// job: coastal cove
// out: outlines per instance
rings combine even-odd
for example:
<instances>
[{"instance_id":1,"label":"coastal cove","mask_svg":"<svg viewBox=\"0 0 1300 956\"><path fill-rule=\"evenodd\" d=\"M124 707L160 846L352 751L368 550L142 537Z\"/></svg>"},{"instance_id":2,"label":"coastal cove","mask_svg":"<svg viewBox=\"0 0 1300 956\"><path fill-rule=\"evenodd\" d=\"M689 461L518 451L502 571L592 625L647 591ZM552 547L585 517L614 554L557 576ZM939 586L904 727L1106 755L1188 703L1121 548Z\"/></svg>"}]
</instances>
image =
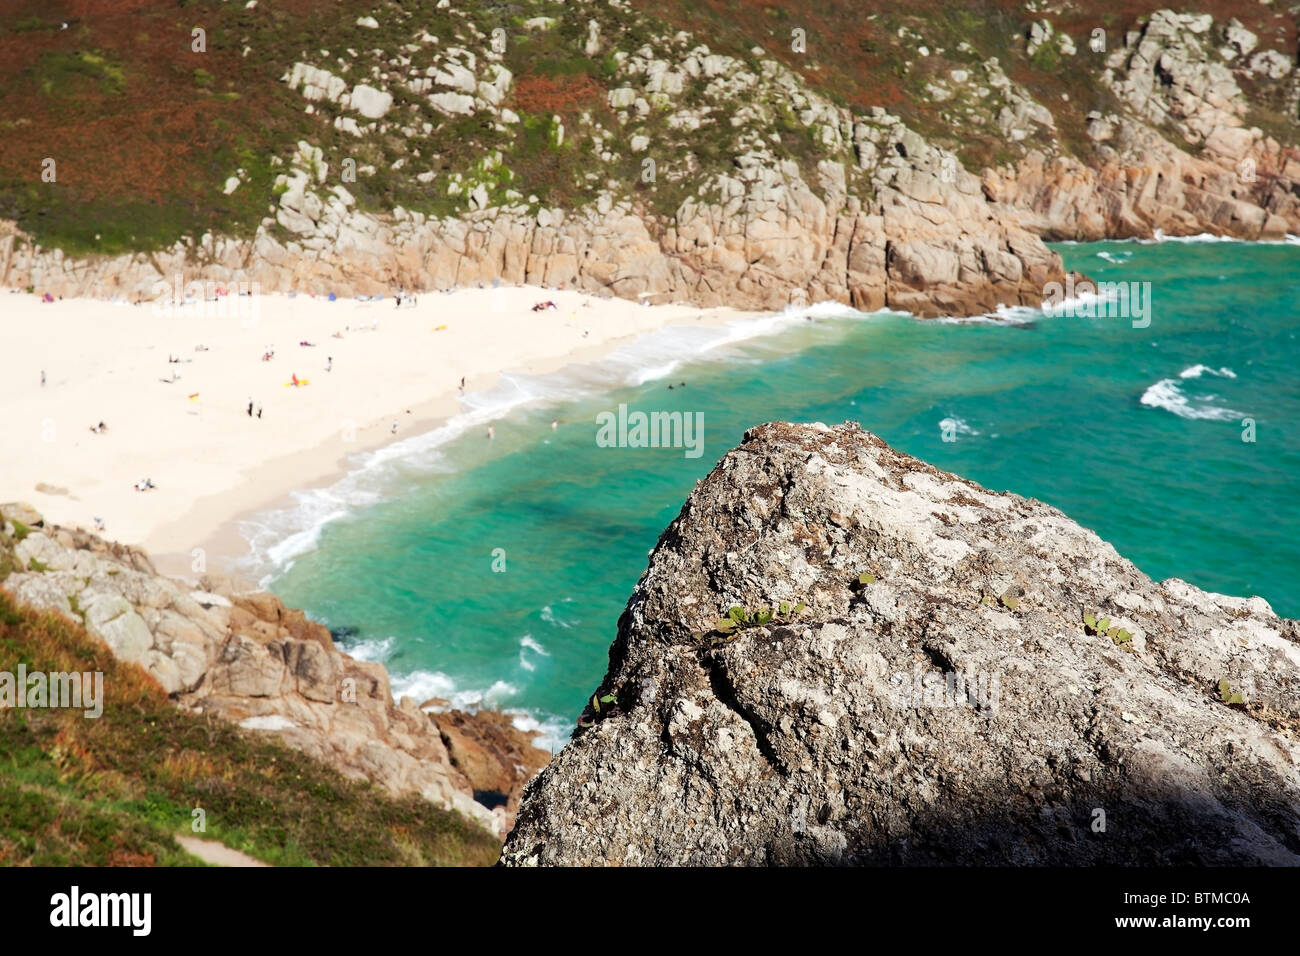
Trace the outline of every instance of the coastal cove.
<instances>
[{"instance_id":1,"label":"coastal cove","mask_svg":"<svg viewBox=\"0 0 1300 956\"><path fill-rule=\"evenodd\" d=\"M541 723L559 744L603 672L617 619L654 543L693 485L757 421L857 421L896 447L992 488L1041 498L1095 532L1155 579L1176 576L1214 592L1263 595L1283 615L1300 611L1293 583L1300 561L1289 476L1300 466L1300 397L1294 387L1299 317L1290 286L1300 264L1300 246L1225 242L1105 243L1057 245L1066 265L1102 282L1151 282L1150 325L1016 308L990 320L917 320L899 313L857 313L832 304L713 329L663 329L622 347L602 361L529 376L505 376L487 391L470 393L457 416L436 429L370 453L335 483L296 495L291 506L248 517L241 525L254 550L244 567L284 599L330 626L347 652L387 664L395 694L516 710ZM698 459L669 448L599 447L598 415L617 415L620 404L634 411L703 416L703 450Z\"/></svg>"}]
</instances>

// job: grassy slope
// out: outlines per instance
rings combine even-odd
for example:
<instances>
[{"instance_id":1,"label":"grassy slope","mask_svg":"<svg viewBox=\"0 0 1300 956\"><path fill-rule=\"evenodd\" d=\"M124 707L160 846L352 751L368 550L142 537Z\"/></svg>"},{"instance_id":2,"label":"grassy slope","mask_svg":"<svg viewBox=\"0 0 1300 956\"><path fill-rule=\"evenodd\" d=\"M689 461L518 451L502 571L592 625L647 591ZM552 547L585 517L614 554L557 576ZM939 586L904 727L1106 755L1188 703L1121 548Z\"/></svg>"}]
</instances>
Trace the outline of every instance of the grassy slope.
<instances>
[{"instance_id":1,"label":"grassy slope","mask_svg":"<svg viewBox=\"0 0 1300 956\"><path fill-rule=\"evenodd\" d=\"M0 590L0 668L13 672L21 662L29 672L103 671L106 702L100 719L86 719L80 711L52 709L0 709L0 865L191 865L197 863L173 841L173 833L191 833L192 809L206 810L206 836L277 865L491 865L500 851L495 838L456 814L441 810L417 798L396 800L373 786L345 781L331 767L228 725L180 711L139 667L115 661L108 649L61 615L36 613L18 606Z\"/></svg>"},{"instance_id":2,"label":"grassy slope","mask_svg":"<svg viewBox=\"0 0 1300 956\"><path fill-rule=\"evenodd\" d=\"M990 124L970 120L980 103L933 103L926 84L991 56L1058 115L1059 149L1087 157L1083 120L1089 110L1115 107L1095 75L1102 59L1085 42L1091 28L1105 28L1110 50L1121 42L1123 30L1171 0L1117 0L1096 14L1083 3L1054 3L1050 12L1032 15L1019 0L915 0L903 6L881 0L828 0L814 4L772 0L634 0L636 15L597 5L573 10L545 0L488 0L454 4L469 20L439 10L433 0L262 0L255 10L217 0L10 0L0 33L0 217L14 218L40 241L76 253L154 250L209 229L248 236L274 200L275 158L285 159L300 138L321 146L333 170L345 155L379 170L352 188L363 208L386 213L397 205L438 215L461 212L466 198L446 195L451 175L484 178L550 205L576 206L610 183L631 190L650 210L664 212L682 199L694 182L642 185L635 156L602 170L587 141L554 142L552 117L558 115L571 132L582 113L617 131L604 96L617 82L609 56L586 57L581 50L588 17L599 17L606 46L628 51L682 27L716 50L752 62L748 49L758 43L835 99L856 109L883 105L976 169L1017 155ZM514 131L493 130L479 118L445 118L395 82L396 116L433 126L432 133L358 140L331 127L337 109L324 103L314 116L280 78L296 59L335 69L341 54L357 64L344 78L353 85L424 28L450 46L469 21L484 37L501 27L509 38L504 62L517 79L507 104L524 120ZM1295 51L1296 25L1267 6L1223 0L1202 0L1194 9L1239 18L1261 37L1260 47ZM1074 58L1024 55L1023 37L1030 21L1042 15L1073 37L1080 51ZM725 138L704 128L684 143L705 170L730 165ZM1270 89L1257 91L1260 105L1249 120L1293 143L1297 126L1278 112ZM499 148L514 176L475 167ZM523 21L542 13L559 19L552 31L528 31ZM47 156L57 161L58 183L41 183L41 163ZM206 29L207 53L191 52L191 29ZM228 197L222 183L240 167L247 181ZM806 30L808 53L791 50L791 30ZM377 11L380 30L357 27L357 16ZM438 175L427 187L414 179L421 169ZM799 137L784 136L782 151L798 151ZM904 27L922 39L899 39ZM922 40L932 55L916 54Z\"/></svg>"}]
</instances>

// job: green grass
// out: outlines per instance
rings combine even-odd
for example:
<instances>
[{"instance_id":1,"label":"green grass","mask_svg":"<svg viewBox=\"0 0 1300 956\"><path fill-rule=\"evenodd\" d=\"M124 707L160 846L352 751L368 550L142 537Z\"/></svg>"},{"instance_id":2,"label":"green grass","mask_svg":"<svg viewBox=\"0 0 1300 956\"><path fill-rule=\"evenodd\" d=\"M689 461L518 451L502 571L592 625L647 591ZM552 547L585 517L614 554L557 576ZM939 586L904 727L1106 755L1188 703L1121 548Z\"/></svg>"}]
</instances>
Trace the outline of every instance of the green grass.
<instances>
[{"instance_id":1,"label":"green grass","mask_svg":"<svg viewBox=\"0 0 1300 956\"><path fill-rule=\"evenodd\" d=\"M106 648L65 617L19 608L8 594L0 590L0 658L9 669L23 662L29 671L103 671L105 699L102 717L88 720L78 711L51 709L0 709L0 865L184 865L197 863L173 840L176 833L190 834L193 809L206 811L206 832L198 833L276 865L491 865L500 851L495 838L464 818L414 797L395 799L375 786L347 781L329 766L229 725L179 710L141 668L116 661Z\"/></svg>"},{"instance_id":2,"label":"green grass","mask_svg":"<svg viewBox=\"0 0 1300 956\"><path fill-rule=\"evenodd\" d=\"M41 90L46 96L63 97L74 95L88 88L112 95L119 95L125 90L126 76L120 63L114 62L102 54L84 51L69 53L57 51L45 54L39 61L37 72L37 81Z\"/></svg>"}]
</instances>

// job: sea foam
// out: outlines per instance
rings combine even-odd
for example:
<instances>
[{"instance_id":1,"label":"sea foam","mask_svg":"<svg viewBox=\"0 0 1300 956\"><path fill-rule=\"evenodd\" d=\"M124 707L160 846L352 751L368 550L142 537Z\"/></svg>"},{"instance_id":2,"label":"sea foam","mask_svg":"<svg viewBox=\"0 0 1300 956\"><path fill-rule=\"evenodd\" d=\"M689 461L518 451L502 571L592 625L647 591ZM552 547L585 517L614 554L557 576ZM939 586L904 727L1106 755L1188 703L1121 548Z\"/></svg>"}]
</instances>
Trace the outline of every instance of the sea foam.
<instances>
[{"instance_id":1,"label":"sea foam","mask_svg":"<svg viewBox=\"0 0 1300 956\"><path fill-rule=\"evenodd\" d=\"M1142 405L1165 410L1185 419L1228 421L1243 419L1243 413L1211 404L1210 398L1192 400L1180 388L1178 380L1167 377L1145 389L1140 401Z\"/></svg>"}]
</instances>

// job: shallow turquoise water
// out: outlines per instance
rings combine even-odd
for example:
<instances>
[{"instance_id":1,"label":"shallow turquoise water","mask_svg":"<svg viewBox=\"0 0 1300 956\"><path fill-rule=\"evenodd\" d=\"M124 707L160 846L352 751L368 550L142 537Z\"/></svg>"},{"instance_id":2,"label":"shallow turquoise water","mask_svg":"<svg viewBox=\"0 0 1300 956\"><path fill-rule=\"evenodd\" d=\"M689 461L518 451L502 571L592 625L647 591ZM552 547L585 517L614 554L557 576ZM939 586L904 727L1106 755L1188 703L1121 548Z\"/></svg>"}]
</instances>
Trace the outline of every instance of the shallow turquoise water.
<instances>
[{"instance_id":1,"label":"shallow turquoise water","mask_svg":"<svg viewBox=\"0 0 1300 956\"><path fill-rule=\"evenodd\" d=\"M1100 280L1152 282L1151 325L1136 329L1128 319L1012 314L1015 324L926 322L895 314L795 317L778 333L698 353L700 338L662 339L646 364L685 359L669 376L610 391L592 370L528 385L564 398L507 412L490 443L477 423L462 436L370 462L365 474L267 525L259 541L281 560L270 586L287 601L344 632L343 645L389 664L396 691L527 710L557 728L571 722L602 675L618 617L659 535L698 479L757 421L857 421L901 449L993 488L1042 498L1094 530L1154 578L1176 576L1230 595L1262 594L1281 614L1300 615L1300 515L1293 501L1300 455L1299 245L1101 243L1059 246L1067 265ZM597 447L596 415L621 403L634 410L703 413L703 453L691 459L681 449ZM277 537L315 525L289 549ZM1254 420L1255 442L1243 441L1246 417Z\"/></svg>"}]
</instances>

